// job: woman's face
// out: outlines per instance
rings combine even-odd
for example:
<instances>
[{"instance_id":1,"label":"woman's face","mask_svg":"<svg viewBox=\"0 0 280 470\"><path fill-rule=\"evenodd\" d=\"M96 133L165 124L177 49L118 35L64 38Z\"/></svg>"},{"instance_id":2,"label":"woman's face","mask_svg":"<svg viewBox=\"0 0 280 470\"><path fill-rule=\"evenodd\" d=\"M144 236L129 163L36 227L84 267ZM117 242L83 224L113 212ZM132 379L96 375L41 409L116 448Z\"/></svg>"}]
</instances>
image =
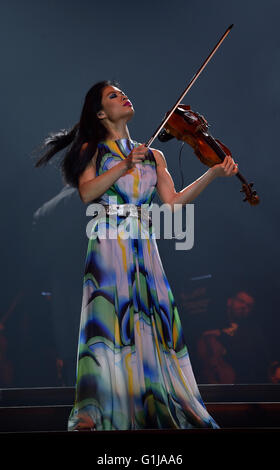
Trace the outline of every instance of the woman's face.
<instances>
[{"instance_id":1,"label":"woman's face","mask_svg":"<svg viewBox=\"0 0 280 470\"><path fill-rule=\"evenodd\" d=\"M131 119L134 114L134 109L132 103L128 99L124 92L118 88L114 86L107 86L103 89L102 96L102 102L101 100L102 110L96 115L101 119L107 119L112 122L115 122L121 119Z\"/></svg>"}]
</instances>

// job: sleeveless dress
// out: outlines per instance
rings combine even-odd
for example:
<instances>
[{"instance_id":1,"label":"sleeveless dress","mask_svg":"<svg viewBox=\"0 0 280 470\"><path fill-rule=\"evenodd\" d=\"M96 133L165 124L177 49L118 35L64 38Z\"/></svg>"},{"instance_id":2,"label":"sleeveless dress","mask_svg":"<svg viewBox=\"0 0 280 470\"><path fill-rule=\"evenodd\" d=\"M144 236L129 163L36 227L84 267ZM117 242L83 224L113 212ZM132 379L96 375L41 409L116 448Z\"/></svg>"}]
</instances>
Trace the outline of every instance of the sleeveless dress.
<instances>
[{"instance_id":1,"label":"sleeveless dress","mask_svg":"<svg viewBox=\"0 0 280 470\"><path fill-rule=\"evenodd\" d=\"M99 430L173 429L202 428L220 428L207 411L198 389L192 369L176 304L162 264L152 226L146 222L146 238L138 236L123 238L118 235L130 224L136 229L145 222L130 215L124 217L117 215L115 225L106 214L92 223L91 234L102 226L107 235L109 229L118 234L113 238L96 236L89 239L83 283L83 293L77 359L75 401L68 422L68 430L72 431L84 427ZM114 204L151 205L156 192L157 175L154 154L150 151L143 163L138 163L117 180L95 203L109 204L113 200ZM129 139L120 139L115 141L109 140L99 143L96 165L96 175L100 175L117 164L129 154L133 147L141 144Z\"/></svg>"}]
</instances>

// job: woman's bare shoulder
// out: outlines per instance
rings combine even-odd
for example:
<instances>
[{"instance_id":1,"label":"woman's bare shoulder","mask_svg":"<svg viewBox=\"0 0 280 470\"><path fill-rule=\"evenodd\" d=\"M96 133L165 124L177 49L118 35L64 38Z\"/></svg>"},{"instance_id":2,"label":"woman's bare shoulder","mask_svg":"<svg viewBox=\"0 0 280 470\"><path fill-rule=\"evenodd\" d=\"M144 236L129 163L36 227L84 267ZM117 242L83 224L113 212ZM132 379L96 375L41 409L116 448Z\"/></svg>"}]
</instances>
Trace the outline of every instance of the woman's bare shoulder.
<instances>
[{"instance_id":1,"label":"woman's bare shoulder","mask_svg":"<svg viewBox=\"0 0 280 470\"><path fill-rule=\"evenodd\" d=\"M158 150L159 149L150 148L151 152L152 151L156 161L157 166L162 166L166 167L167 165L167 163L164 155L162 151Z\"/></svg>"}]
</instances>

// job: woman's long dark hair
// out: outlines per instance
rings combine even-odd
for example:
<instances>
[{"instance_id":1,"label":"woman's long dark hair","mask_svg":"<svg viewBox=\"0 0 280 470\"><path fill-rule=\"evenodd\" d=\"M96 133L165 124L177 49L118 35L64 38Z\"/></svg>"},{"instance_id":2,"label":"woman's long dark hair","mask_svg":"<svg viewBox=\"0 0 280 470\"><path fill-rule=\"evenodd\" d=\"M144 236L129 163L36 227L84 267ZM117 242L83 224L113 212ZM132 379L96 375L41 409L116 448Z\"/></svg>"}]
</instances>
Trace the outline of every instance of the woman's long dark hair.
<instances>
[{"instance_id":1,"label":"woman's long dark hair","mask_svg":"<svg viewBox=\"0 0 280 470\"><path fill-rule=\"evenodd\" d=\"M89 163L93 156L97 148L99 142L106 139L107 134L107 130L98 118L97 114L101 109L102 91L107 86L114 86L119 87L119 83L114 80L105 80L97 83L90 88L86 95L79 122L74 125L71 129L66 130L64 129L56 133L52 133L45 139L41 148L45 152L35 164L35 168L46 164L56 153L67 147L71 144L60 163L60 167L65 183L78 188L78 179ZM81 147L85 142L89 143L84 152L81 152Z\"/></svg>"}]
</instances>

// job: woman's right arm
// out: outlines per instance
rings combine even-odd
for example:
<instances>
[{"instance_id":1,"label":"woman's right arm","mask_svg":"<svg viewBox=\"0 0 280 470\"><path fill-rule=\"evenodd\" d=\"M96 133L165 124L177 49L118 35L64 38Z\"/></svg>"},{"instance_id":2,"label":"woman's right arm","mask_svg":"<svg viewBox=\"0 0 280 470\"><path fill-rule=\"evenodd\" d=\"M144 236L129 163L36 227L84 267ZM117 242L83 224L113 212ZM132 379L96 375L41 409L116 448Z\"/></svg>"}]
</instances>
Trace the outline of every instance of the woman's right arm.
<instances>
[{"instance_id":1,"label":"woman's right arm","mask_svg":"<svg viewBox=\"0 0 280 470\"><path fill-rule=\"evenodd\" d=\"M95 161L96 157L94 156L91 162L81 175L79 178L79 182L78 189L81 200L86 204L98 198L107 191L108 188L114 184L115 181L127 171L125 161L122 161L105 172L103 174L96 176L96 172Z\"/></svg>"},{"instance_id":2,"label":"woman's right arm","mask_svg":"<svg viewBox=\"0 0 280 470\"><path fill-rule=\"evenodd\" d=\"M117 180L126 173L126 171L133 167L135 163L141 162L145 157L147 149L142 145L134 148L128 157L118 163L111 168L100 175L96 176L96 161L98 150L95 153L90 163L80 176L79 179L78 189L81 200L86 204L98 198L108 190L115 182Z\"/></svg>"}]
</instances>

